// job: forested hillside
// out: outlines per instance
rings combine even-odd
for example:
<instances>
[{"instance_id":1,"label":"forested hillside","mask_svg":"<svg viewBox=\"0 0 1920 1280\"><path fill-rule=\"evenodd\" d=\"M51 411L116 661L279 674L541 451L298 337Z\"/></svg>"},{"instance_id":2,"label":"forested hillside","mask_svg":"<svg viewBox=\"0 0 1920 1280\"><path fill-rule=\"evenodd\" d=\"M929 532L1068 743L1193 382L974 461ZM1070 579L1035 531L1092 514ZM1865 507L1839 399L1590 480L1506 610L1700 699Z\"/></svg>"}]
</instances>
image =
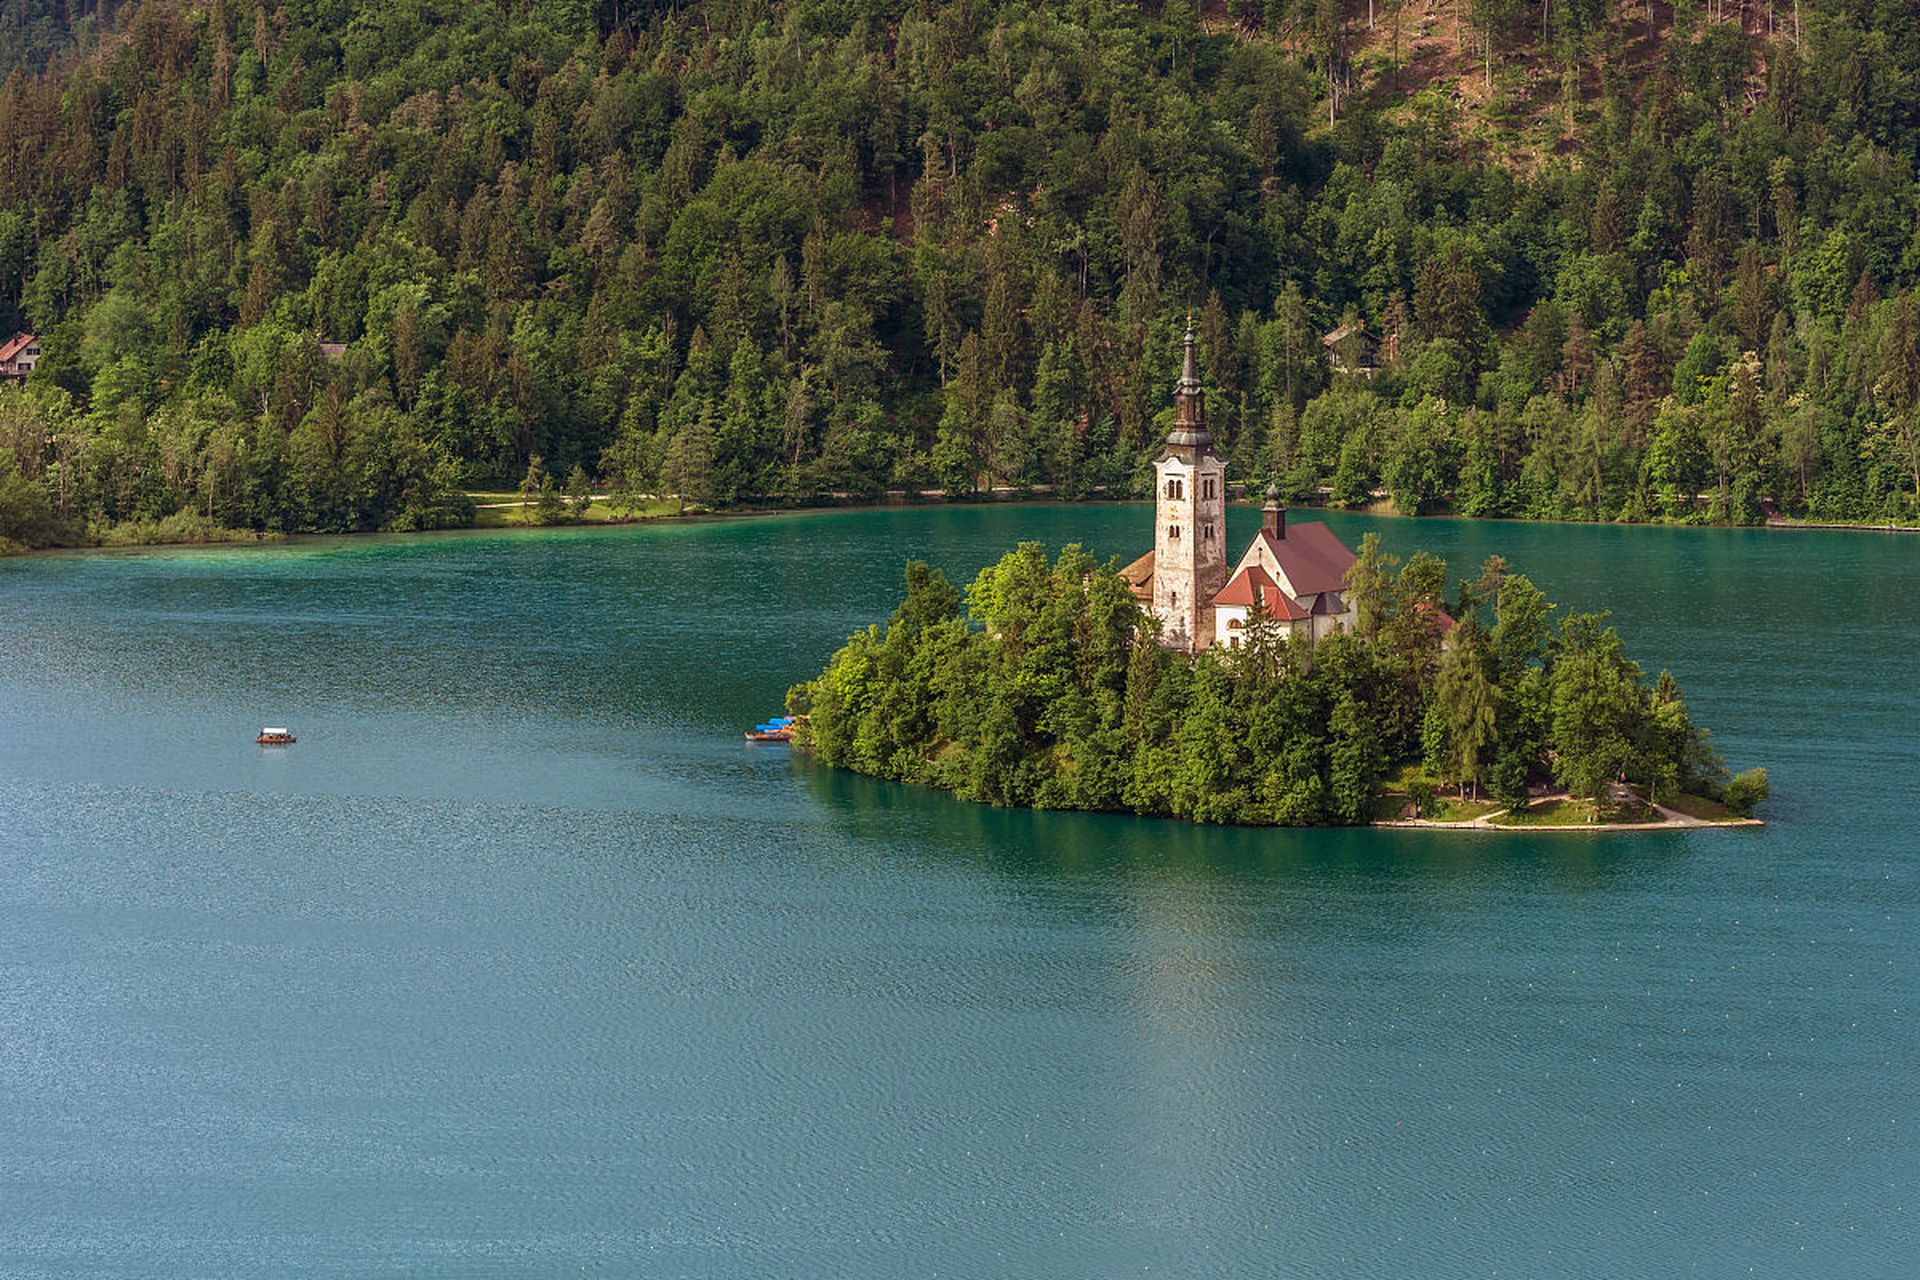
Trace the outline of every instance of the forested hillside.
<instances>
[{"instance_id":1,"label":"forested hillside","mask_svg":"<svg viewBox=\"0 0 1920 1280\"><path fill-rule=\"evenodd\" d=\"M1920 188L1920 11L1902 0L1662 5L1599 0L1126 5L975 0L696 0L673 7L611 0L150 0L120 5L15 0L0 11L0 328L38 332L46 354L20 391L0 391L0 541L48 541L135 520L278 529L412 528L467 519L463 488L579 469L623 495L667 491L701 503L1003 484L1130 492L1164 424L1179 335L1190 311L1200 329L1213 421L1235 475L1357 503L1384 488L1398 507L1538 517L1754 520L1767 508L1832 520L1914 518L1920 486Z\"/></svg>"}]
</instances>

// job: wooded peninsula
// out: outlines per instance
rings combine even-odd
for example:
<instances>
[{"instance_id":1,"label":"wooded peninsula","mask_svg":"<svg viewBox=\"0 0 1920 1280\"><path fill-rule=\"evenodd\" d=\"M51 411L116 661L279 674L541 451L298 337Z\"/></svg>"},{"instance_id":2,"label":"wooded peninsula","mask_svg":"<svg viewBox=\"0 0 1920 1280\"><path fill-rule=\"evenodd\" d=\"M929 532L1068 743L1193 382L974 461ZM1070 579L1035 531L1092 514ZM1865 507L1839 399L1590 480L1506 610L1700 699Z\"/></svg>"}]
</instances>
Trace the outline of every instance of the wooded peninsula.
<instances>
[{"instance_id":1,"label":"wooded peninsula","mask_svg":"<svg viewBox=\"0 0 1920 1280\"><path fill-rule=\"evenodd\" d=\"M1603 615L1558 612L1529 580L1493 557L1447 600L1448 566L1425 552L1398 564L1367 534L1347 586L1358 620L1353 632L1286 638L1255 609L1236 649L1207 648L1194 658L1168 650L1118 571L1071 545L1052 558L1029 542L980 573L963 595L938 571L916 561L905 568L906 596L885 624L854 634L816 679L791 689L788 708L799 716L795 744L828 765L950 791L963 799L1006 806L1126 812L1224 824L1310 826L1421 818L1517 825L1657 821L1664 815L1721 820L1748 815L1769 789L1763 768L1731 777L1706 731L1691 721L1680 689L1666 671L1649 683Z\"/></svg>"},{"instance_id":2,"label":"wooded peninsula","mask_svg":"<svg viewBox=\"0 0 1920 1280\"><path fill-rule=\"evenodd\" d=\"M1768 517L1911 524L1920 492L1920 10L1896 0L1799 0L1795 5L1241 0L1146 5L1012 0L481 0L7 0L0 58L0 331L0 545L445 526L473 520L472 490L606 492L617 509L653 495L714 508L932 488L960 497L996 486L1141 496L1184 316L1196 317L1215 435L1234 475L1275 476L1288 498L1488 516L1742 522Z\"/></svg>"}]
</instances>

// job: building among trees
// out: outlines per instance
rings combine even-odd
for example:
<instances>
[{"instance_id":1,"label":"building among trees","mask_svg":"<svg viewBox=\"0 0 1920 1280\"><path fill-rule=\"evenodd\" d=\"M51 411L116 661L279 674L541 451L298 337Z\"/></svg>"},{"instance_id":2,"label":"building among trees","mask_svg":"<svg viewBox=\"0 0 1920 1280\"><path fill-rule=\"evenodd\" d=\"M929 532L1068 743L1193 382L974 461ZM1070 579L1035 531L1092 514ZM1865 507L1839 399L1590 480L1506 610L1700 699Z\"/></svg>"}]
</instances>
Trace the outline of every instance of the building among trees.
<instances>
[{"instance_id":1,"label":"building among trees","mask_svg":"<svg viewBox=\"0 0 1920 1280\"><path fill-rule=\"evenodd\" d=\"M1367 329L1364 319L1354 316L1323 336L1322 341L1329 367L1334 373L1351 373L1370 378L1380 370L1379 344Z\"/></svg>"},{"instance_id":2,"label":"building among trees","mask_svg":"<svg viewBox=\"0 0 1920 1280\"><path fill-rule=\"evenodd\" d=\"M1190 324L1185 336L1183 370L1175 392L1175 420L1156 467L1155 548L1120 571L1134 594L1160 623L1163 645L1193 655L1211 645L1236 648L1249 625L1273 626L1286 636L1298 632L1316 639L1354 625L1356 612L1346 596L1346 576L1357 557L1322 523L1299 524L1290 530L1277 487L1268 487L1261 528L1229 574L1225 552L1226 471L1206 424L1205 395L1196 357L1194 332Z\"/></svg>"},{"instance_id":3,"label":"building among trees","mask_svg":"<svg viewBox=\"0 0 1920 1280\"><path fill-rule=\"evenodd\" d=\"M37 334L22 331L16 333L0 346L0 379L24 381L39 359L42 353Z\"/></svg>"}]
</instances>

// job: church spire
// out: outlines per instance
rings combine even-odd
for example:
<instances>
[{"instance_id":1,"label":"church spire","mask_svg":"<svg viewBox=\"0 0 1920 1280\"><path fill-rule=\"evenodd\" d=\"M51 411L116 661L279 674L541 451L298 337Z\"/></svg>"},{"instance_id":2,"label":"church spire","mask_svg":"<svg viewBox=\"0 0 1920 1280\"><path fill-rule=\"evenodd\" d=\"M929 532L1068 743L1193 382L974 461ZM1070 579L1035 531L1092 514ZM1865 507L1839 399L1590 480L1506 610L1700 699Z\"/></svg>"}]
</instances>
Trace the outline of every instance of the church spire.
<instances>
[{"instance_id":1,"label":"church spire","mask_svg":"<svg viewBox=\"0 0 1920 1280\"><path fill-rule=\"evenodd\" d=\"M1184 340L1184 358L1181 376L1175 390L1175 424L1167 439L1168 446L1198 449L1210 449L1213 441L1206 425L1204 388L1199 375L1196 351L1196 334L1189 314Z\"/></svg>"}]
</instances>

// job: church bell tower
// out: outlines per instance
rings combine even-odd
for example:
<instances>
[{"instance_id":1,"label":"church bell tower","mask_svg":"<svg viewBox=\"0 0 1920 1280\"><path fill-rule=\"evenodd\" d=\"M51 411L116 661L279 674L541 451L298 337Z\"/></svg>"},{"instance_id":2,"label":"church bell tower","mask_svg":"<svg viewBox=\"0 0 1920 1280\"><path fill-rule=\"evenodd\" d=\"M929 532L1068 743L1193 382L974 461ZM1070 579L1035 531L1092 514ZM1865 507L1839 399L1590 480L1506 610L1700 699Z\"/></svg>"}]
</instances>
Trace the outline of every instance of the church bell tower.
<instances>
[{"instance_id":1,"label":"church bell tower","mask_svg":"<svg viewBox=\"0 0 1920 1280\"><path fill-rule=\"evenodd\" d=\"M1175 392L1175 423L1156 462L1156 523L1152 610L1161 623L1162 644L1192 655L1214 642L1213 598L1226 584L1224 464L1215 453L1205 417L1204 391L1197 368L1194 332L1190 321L1185 335L1183 371Z\"/></svg>"}]
</instances>

